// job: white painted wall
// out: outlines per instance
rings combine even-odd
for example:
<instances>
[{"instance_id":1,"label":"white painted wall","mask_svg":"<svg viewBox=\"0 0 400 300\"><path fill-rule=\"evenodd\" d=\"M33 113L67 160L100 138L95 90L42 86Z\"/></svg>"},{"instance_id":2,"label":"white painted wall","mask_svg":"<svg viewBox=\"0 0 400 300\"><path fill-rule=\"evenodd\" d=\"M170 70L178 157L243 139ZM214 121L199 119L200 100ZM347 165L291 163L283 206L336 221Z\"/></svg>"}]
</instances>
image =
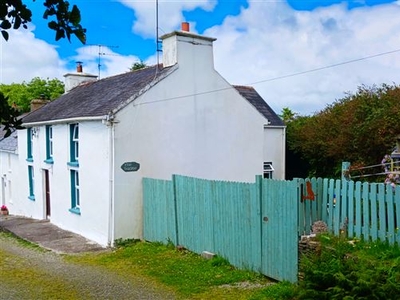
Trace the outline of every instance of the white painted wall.
<instances>
[{"instance_id":1,"label":"white painted wall","mask_svg":"<svg viewBox=\"0 0 400 300\"><path fill-rule=\"evenodd\" d=\"M117 168L115 174L116 220L127 220L116 226L116 237L124 237L133 236L137 238L142 237L142 194L141 181L143 177L170 179L172 174L177 174L209 179L255 182L255 175L262 174L263 160L264 126L266 119L215 71L204 71L201 57L192 70L181 67L149 91L119 113L117 115L118 124L115 131L116 155L116 168L126 161L135 161L141 163L141 169L135 173L126 173ZM206 93L203 92L221 90L220 92Z\"/></svg>"},{"instance_id":2,"label":"white painted wall","mask_svg":"<svg viewBox=\"0 0 400 300\"><path fill-rule=\"evenodd\" d=\"M265 126L264 131L264 162L273 162L273 167L275 171L273 173L273 179L285 179L285 146L286 142L285 127L281 127Z\"/></svg>"},{"instance_id":3,"label":"white painted wall","mask_svg":"<svg viewBox=\"0 0 400 300\"><path fill-rule=\"evenodd\" d=\"M16 213L20 207L18 200L20 197L19 193L20 189L19 164L18 157L18 153L6 152L0 151L0 205L6 205L9 210L10 214L16 214Z\"/></svg>"},{"instance_id":4,"label":"white painted wall","mask_svg":"<svg viewBox=\"0 0 400 300\"><path fill-rule=\"evenodd\" d=\"M108 245L110 181L109 164L110 160L109 151L109 128L100 121L79 122L79 145L80 149L79 168L80 186L81 216L68 211L71 207L71 184L70 173L71 167L66 164L70 160L69 129L69 124L53 125L53 140L54 164L45 163L46 155L46 141L45 126L36 127L37 135L33 143L33 163L26 162L26 130L19 132L20 165L21 169L27 169L21 178L19 187L23 194L14 213L38 219L46 219L45 210L44 169L49 171L51 211L51 222L62 228L82 235L103 245ZM28 175L27 164L33 164L35 172L35 201L29 200Z\"/></svg>"}]
</instances>

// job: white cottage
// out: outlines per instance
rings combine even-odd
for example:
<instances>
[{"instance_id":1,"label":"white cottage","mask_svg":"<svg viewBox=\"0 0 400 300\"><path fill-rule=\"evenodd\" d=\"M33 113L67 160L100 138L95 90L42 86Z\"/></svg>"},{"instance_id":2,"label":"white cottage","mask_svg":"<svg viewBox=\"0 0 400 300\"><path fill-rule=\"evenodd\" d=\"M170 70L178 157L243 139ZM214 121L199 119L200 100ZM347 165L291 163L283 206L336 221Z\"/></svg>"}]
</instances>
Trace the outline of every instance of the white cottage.
<instances>
[{"instance_id":1,"label":"white cottage","mask_svg":"<svg viewBox=\"0 0 400 300\"><path fill-rule=\"evenodd\" d=\"M169 179L175 174L211 179L254 182L256 174L284 180L285 160L285 127L281 120L252 87L230 85L213 67L213 39L184 31L176 31L162 36L163 46L163 64L99 80L92 75L83 73L80 65L76 73L66 75L67 92L56 100L29 114L22 119L27 129L18 131L18 146L6 152L0 144L1 152L2 203L7 204L11 213L41 219L46 218L59 227L78 233L103 245L110 245L117 238L142 238L142 177ZM7 139L16 140L15 135Z\"/></svg>"}]
</instances>

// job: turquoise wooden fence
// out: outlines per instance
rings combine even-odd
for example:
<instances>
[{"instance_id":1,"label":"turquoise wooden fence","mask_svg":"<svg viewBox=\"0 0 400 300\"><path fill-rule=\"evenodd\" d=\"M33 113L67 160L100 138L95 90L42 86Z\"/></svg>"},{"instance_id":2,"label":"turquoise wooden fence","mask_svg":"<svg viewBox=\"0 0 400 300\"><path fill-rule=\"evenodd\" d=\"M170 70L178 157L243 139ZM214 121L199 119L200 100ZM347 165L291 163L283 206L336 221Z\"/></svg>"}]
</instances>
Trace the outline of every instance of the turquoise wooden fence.
<instances>
[{"instance_id":1,"label":"turquoise wooden fence","mask_svg":"<svg viewBox=\"0 0 400 300\"><path fill-rule=\"evenodd\" d=\"M264 180L258 176L255 183L248 183L217 181L206 180L174 175L172 181L143 178L144 206L144 239L151 241L172 242L197 253L208 251L215 253L227 259L236 267L258 271L272 278L279 280L297 281L298 263L298 256L297 245L298 241L297 224L298 196L297 181L284 181Z\"/></svg>"},{"instance_id":2,"label":"turquoise wooden fence","mask_svg":"<svg viewBox=\"0 0 400 300\"><path fill-rule=\"evenodd\" d=\"M396 243L400 244L400 232L398 228L400 225L400 187L398 186L393 189L390 185L386 185L382 183L353 182L353 181L313 178L311 179L299 180L299 188L300 194L307 195L306 183L310 182L315 198L314 200L306 199L301 202L299 210L299 234L310 234L313 222L321 220L327 223L329 230L336 235L346 235L350 238L354 237L374 241L379 240L388 242L392 244Z\"/></svg>"}]
</instances>

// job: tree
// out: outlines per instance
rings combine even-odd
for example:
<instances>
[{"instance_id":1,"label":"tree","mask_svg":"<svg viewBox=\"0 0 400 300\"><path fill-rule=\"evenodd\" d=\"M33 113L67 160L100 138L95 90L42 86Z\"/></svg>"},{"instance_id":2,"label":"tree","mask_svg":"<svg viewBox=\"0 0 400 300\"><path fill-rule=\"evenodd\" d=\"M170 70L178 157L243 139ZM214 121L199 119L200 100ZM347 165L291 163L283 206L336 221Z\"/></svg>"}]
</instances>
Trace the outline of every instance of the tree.
<instances>
[{"instance_id":1,"label":"tree","mask_svg":"<svg viewBox=\"0 0 400 300\"><path fill-rule=\"evenodd\" d=\"M31 100L41 98L45 99L52 100L57 98L64 93L64 86L63 82L57 79L49 79L45 80L38 77L34 77L29 83L24 82L20 84L19 83L15 83L8 85L0 84L0 90L8 99L8 104L14 106L18 107L21 112L27 112L30 108L30 104Z\"/></svg>"},{"instance_id":2,"label":"tree","mask_svg":"<svg viewBox=\"0 0 400 300\"><path fill-rule=\"evenodd\" d=\"M6 132L5 133L2 139L8 137L14 130L23 128L22 127L22 121L18 118L19 114L20 114L18 110L8 105L7 97L5 97L0 91L0 117L1 125L5 127L2 129Z\"/></svg>"},{"instance_id":3,"label":"tree","mask_svg":"<svg viewBox=\"0 0 400 300\"><path fill-rule=\"evenodd\" d=\"M370 87L361 86L355 94L349 94L345 97L336 101L320 112L310 117L293 121L288 124L288 148L301 156L302 159L310 164L309 176L340 177L341 173L341 161L348 161L354 164L367 166L379 164L385 154L392 152L397 136L400 132L400 87L393 85L384 85L378 87L374 86Z\"/></svg>"},{"instance_id":4,"label":"tree","mask_svg":"<svg viewBox=\"0 0 400 300\"><path fill-rule=\"evenodd\" d=\"M141 60L138 62L133 63L130 69L130 71L134 71L142 69L148 66Z\"/></svg>"},{"instance_id":5,"label":"tree","mask_svg":"<svg viewBox=\"0 0 400 300\"><path fill-rule=\"evenodd\" d=\"M56 42L62 38L67 38L70 42L71 35L75 35L84 44L86 40L85 29L80 25L81 19L80 11L76 5L73 5L71 10L68 1L62 0L44 0L43 4L45 8L43 16L44 19L55 18L49 22L48 27L56 32L55 37ZM18 30L21 26L27 30L27 24L31 22L32 12L23 2L23 0L2 0L0 3L0 30L3 37L6 41L9 39L9 30Z\"/></svg>"}]
</instances>

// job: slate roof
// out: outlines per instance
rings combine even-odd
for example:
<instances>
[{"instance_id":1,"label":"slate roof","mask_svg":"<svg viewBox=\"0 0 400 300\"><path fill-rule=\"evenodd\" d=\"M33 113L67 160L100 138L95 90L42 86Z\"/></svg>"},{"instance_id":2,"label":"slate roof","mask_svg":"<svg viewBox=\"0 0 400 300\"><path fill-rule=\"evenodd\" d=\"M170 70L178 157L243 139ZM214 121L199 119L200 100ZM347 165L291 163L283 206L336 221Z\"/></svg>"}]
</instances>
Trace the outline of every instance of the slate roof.
<instances>
[{"instance_id":1,"label":"slate roof","mask_svg":"<svg viewBox=\"0 0 400 300\"><path fill-rule=\"evenodd\" d=\"M140 95L139 93L148 85L156 83L173 71L173 67L161 68L158 71L156 65L144 69L125 73L95 81L86 82L74 88L54 101L49 103L37 110L30 113L23 118L23 123L32 123L74 118L103 116L127 102L132 101Z\"/></svg>"},{"instance_id":2,"label":"slate roof","mask_svg":"<svg viewBox=\"0 0 400 300\"><path fill-rule=\"evenodd\" d=\"M6 138L4 138L5 133L7 133L2 129L5 127L1 126L0 127L0 150L12 152L14 152L16 151L18 147L17 130L13 131L10 136Z\"/></svg>"},{"instance_id":3,"label":"slate roof","mask_svg":"<svg viewBox=\"0 0 400 300\"><path fill-rule=\"evenodd\" d=\"M160 68L157 71L157 66L153 66L144 69L126 73L102 79L102 80L86 82L76 87L64 95L40 108L26 115L23 119L23 123L33 123L75 118L104 116L127 103L132 101L138 97L147 87L158 82L175 70L175 67ZM246 99L266 118L267 118L272 126L284 126L283 122L255 90L254 88L247 86L234 86L235 89Z\"/></svg>"},{"instance_id":4,"label":"slate roof","mask_svg":"<svg viewBox=\"0 0 400 300\"><path fill-rule=\"evenodd\" d=\"M247 86L232 86L246 99L270 122L269 125L274 126L285 126L283 121L281 119L256 91L253 87Z\"/></svg>"}]
</instances>

